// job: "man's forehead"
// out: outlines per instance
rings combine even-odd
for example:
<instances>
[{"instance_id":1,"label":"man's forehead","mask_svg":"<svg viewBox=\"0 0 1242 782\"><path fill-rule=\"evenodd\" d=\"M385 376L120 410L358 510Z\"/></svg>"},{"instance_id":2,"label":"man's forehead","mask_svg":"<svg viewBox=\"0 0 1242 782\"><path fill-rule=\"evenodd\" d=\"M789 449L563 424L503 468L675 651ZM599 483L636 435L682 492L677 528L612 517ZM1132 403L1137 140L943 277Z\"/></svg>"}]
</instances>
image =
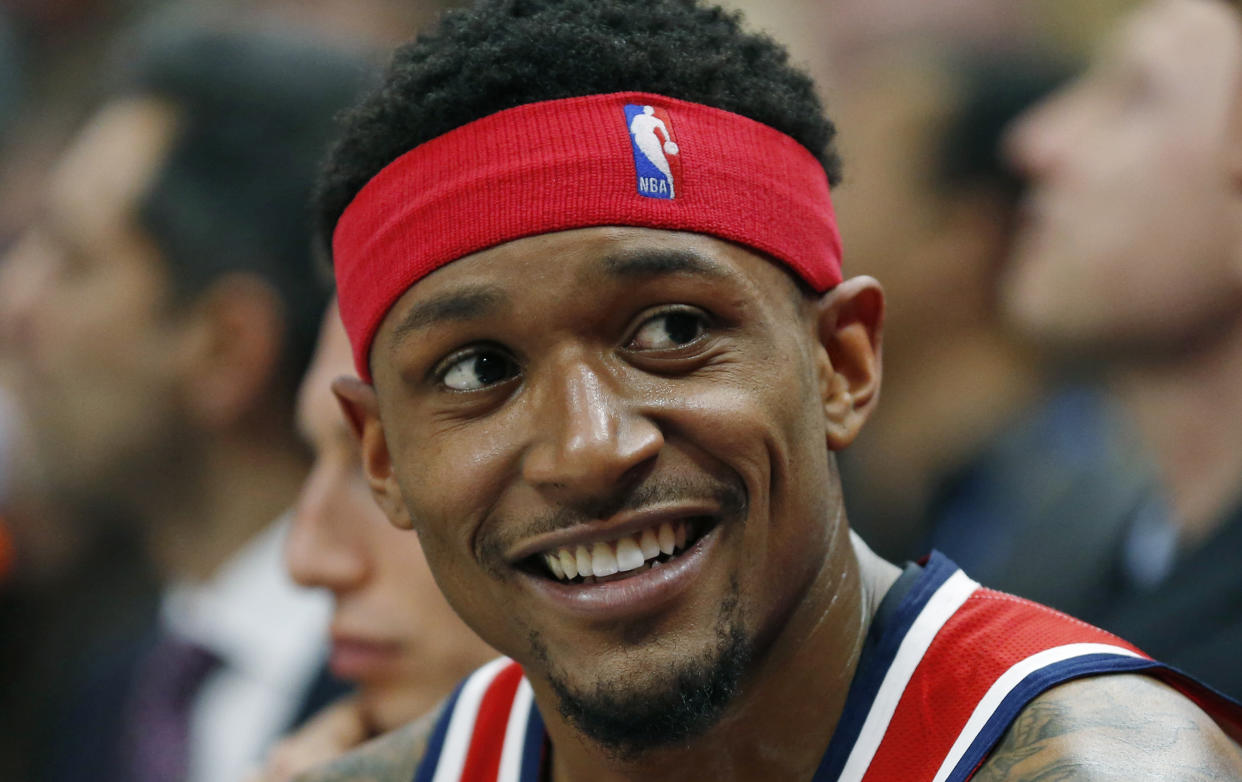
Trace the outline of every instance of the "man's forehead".
<instances>
[{"instance_id":1,"label":"man's forehead","mask_svg":"<svg viewBox=\"0 0 1242 782\"><path fill-rule=\"evenodd\" d=\"M175 134L177 113L171 105L158 99L137 97L117 100L104 106L81 131L58 164L50 181L50 202L64 211L89 211L102 205L132 205L149 187L169 149Z\"/></svg>"},{"instance_id":2,"label":"man's forehead","mask_svg":"<svg viewBox=\"0 0 1242 782\"><path fill-rule=\"evenodd\" d=\"M1107 45L1108 53L1114 57L1132 64L1153 63L1170 63L1195 58L1196 53L1219 46L1231 36L1237 37L1236 18L1225 5L1217 0L1161 0L1138 9Z\"/></svg>"}]
</instances>

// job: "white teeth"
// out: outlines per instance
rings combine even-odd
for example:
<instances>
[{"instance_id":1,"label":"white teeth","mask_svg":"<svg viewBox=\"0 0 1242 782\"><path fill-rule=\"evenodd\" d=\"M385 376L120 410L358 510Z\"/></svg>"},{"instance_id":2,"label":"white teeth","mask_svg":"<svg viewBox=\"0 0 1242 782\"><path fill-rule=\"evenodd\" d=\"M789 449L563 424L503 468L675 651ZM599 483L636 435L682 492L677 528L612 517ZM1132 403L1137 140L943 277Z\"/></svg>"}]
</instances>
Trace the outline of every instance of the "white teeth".
<instances>
[{"instance_id":1,"label":"white teeth","mask_svg":"<svg viewBox=\"0 0 1242 782\"><path fill-rule=\"evenodd\" d=\"M657 557L661 554L661 549L656 534L652 529L648 528L643 531L640 537L639 544L644 559L651 559Z\"/></svg>"},{"instance_id":2,"label":"white teeth","mask_svg":"<svg viewBox=\"0 0 1242 782\"><path fill-rule=\"evenodd\" d=\"M645 558L637 542L632 537L626 537L619 540L616 545L616 560L619 571L629 571L639 568L644 564Z\"/></svg>"},{"instance_id":3,"label":"white teeth","mask_svg":"<svg viewBox=\"0 0 1242 782\"><path fill-rule=\"evenodd\" d=\"M612 575L619 572L618 562L609 543L596 542L591 550L593 573L596 577L603 577Z\"/></svg>"},{"instance_id":4,"label":"white teeth","mask_svg":"<svg viewBox=\"0 0 1242 782\"><path fill-rule=\"evenodd\" d=\"M575 555L566 549L559 550L559 560L566 579L574 579L578 574L577 559Z\"/></svg>"},{"instance_id":5,"label":"white teeth","mask_svg":"<svg viewBox=\"0 0 1242 782\"><path fill-rule=\"evenodd\" d=\"M671 555L674 553L676 540L674 531L669 523L666 522L661 524L658 530L658 542L661 552L667 555Z\"/></svg>"},{"instance_id":6,"label":"white teeth","mask_svg":"<svg viewBox=\"0 0 1242 782\"><path fill-rule=\"evenodd\" d=\"M688 522L668 522L610 542L604 541L564 548L542 554L548 569L559 580L565 581L577 578L600 577L636 570L648 564L653 567L660 564L662 555L672 555L685 549L692 528Z\"/></svg>"},{"instance_id":7,"label":"white teeth","mask_svg":"<svg viewBox=\"0 0 1242 782\"><path fill-rule=\"evenodd\" d=\"M550 553L545 555L545 559L549 568L558 579L565 579L565 573L561 565L559 555Z\"/></svg>"}]
</instances>

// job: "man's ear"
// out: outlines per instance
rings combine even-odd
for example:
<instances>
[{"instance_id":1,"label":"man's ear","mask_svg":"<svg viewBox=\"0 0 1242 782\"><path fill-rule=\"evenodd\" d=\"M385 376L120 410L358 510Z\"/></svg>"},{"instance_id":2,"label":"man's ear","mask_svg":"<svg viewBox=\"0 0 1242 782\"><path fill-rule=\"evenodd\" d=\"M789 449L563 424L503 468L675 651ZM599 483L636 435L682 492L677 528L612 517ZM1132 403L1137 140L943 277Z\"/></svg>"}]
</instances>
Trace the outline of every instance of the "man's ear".
<instances>
[{"instance_id":1,"label":"man's ear","mask_svg":"<svg viewBox=\"0 0 1242 782\"><path fill-rule=\"evenodd\" d=\"M181 352L183 371L182 394L190 414L205 427L221 427L235 424L253 414L263 403L278 373L285 342L285 313L280 297L269 284L252 274L234 273L223 275L198 296L188 320Z\"/></svg>"},{"instance_id":2,"label":"man's ear","mask_svg":"<svg viewBox=\"0 0 1242 782\"><path fill-rule=\"evenodd\" d=\"M333 381L331 388L341 407L347 422L359 441L362 466L369 486L378 504L393 524L402 529L411 529L413 525L394 473L391 456L380 419L378 401L374 387L355 377L343 376Z\"/></svg>"},{"instance_id":3,"label":"man's ear","mask_svg":"<svg viewBox=\"0 0 1242 782\"><path fill-rule=\"evenodd\" d=\"M817 326L820 345L819 385L825 419L827 443L831 450L841 450L853 442L877 403L881 379L881 356L884 297L880 284L872 277L860 276L845 281L823 295L817 304Z\"/></svg>"}]
</instances>

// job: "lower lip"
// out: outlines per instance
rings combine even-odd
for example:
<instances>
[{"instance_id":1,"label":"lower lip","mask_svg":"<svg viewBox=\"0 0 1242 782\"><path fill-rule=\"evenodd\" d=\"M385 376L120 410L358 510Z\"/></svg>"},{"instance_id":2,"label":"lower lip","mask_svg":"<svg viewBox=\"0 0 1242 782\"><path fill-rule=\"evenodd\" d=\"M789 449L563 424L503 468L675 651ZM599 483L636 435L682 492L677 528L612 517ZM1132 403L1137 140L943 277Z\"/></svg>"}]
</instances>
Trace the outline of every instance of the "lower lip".
<instances>
[{"instance_id":1,"label":"lower lip","mask_svg":"<svg viewBox=\"0 0 1242 782\"><path fill-rule=\"evenodd\" d=\"M359 680L373 677L391 669L399 656L399 645L390 643L348 640L337 640L333 642L329 666L333 674L342 679Z\"/></svg>"},{"instance_id":2,"label":"lower lip","mask_svg":"<svg viewBox=\"0 0 1242 782\"><path fill-rule=\"evenodd\" d=\"M631 577L609 582L590 584L568 584L526 573L520 575L539 597L561 610L594 621L611 621L632 618L660 609L686 591L702 571L716 544L722 524L718 524L685 552L666 563L646 569Z\"/></svg>"}]
</instances>

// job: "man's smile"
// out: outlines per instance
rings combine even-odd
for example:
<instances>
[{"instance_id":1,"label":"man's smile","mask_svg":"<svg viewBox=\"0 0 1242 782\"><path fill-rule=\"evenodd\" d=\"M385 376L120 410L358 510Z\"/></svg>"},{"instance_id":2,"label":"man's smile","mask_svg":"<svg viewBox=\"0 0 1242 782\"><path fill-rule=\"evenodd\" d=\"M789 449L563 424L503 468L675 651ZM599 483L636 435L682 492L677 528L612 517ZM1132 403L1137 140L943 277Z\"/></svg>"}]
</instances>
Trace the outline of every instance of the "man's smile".
<instances>
[{"instance_id":1,"label":"man's smile","mask_svg":"<svg viewBox=\"0 0 1242 782\"><path fill-rule=\"evenodd\" d=\"M710 517L692 517L691 519L672 522L663 522L656 526L647 527L637 534L625 535L611 541L597 541L590 545L563 546L541 555L549 572L558 580L573 583L596 583L628 577L640 569L656 567L667 562L687 548L687 544L701 536L698 531L702 527L714 524Z\"/></svg>"},{"instance_id":2,"label":"man's smile","mask_svg":"<svg viewBox=\"0 0 1242 782\"><path fill-rule=\"evenodd\" d=\"M605 519L577 523L562 529L528 536L510 548L505 558L524 584L539 596L576 613L588 613L592 619L615 618L653 610L672 597L697 573L718 535L714 534L726 520L743 517L746 503L731 490L721 492L719 497L674 501L656 501L637 509L621 511Z\"/></svg>"},{"instance_id":3,"label":"man's smile","mask_svg":"<svg viewBox=\"0 0 1242 782\"><path fill-rule=\"evenodd\" d=\"M602 576L559 578L551 572L544 554L536 555L517 568L519 583L541 602L591 621L620 621L654 613L685 593L703 571L713 553L725 527L718 518L697 517L677 524L687 530L694 529L694 538L687 537L684 549L675 547L672 555L663 553L628 571ZM608 570L608 555L613 557L610 567L616 568L613 544L601 541L590 545L593 551L607 551L602 558L590 553L584 563L592 567L601 559ZM674 526L669 522L662 522L661 526Z\"/></svg>"},{"instance_id":4,"label":"man's smile","mask_svg":"<svg viewBox=\"0 0 1242 782\"><path fill-rule=\"evenodd\" d=\"M667 562L709 531L721 518L720 503L715 500L697 500L658 504L634 511L621 512L607 519L576 524L570 527L531 537L515 546L505 559L530 573L570 583L595 583L595 580L624 575L662 561Z\"/></svg>"}]
</instances>

